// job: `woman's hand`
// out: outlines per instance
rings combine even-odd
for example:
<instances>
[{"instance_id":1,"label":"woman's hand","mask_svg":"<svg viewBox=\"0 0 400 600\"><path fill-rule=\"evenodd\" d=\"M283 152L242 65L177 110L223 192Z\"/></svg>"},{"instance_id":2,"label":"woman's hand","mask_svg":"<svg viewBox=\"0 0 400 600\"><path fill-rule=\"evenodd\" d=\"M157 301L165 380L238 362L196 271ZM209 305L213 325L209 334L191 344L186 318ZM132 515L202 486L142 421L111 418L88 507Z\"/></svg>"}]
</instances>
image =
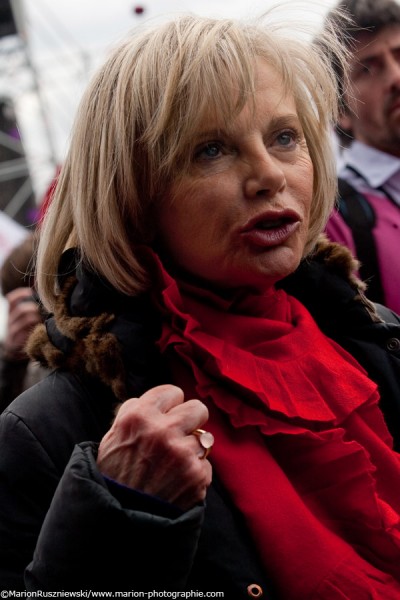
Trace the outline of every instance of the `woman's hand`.
<instances>
[{"instance_id":1,"label":"woman's hand","mask_svg":"<svg viewBox=\"0 0 400 600\"><path fill-rule=\"evenodd\" d=\"M202 427L208 418L208 410L204 404L195 399L184 401L184 395L181 389L172 385L163 385L151 389L139 398L132 398L123 403L111 428L103 438L99 447L97 463L103 474L122 484L145 493L156 496L185 510L191 508L205 497L207 489L211 482L212 470L208 460L202 458L205 454L197 436L190 434L196 429Z\"/></svg>"}]
</instances>

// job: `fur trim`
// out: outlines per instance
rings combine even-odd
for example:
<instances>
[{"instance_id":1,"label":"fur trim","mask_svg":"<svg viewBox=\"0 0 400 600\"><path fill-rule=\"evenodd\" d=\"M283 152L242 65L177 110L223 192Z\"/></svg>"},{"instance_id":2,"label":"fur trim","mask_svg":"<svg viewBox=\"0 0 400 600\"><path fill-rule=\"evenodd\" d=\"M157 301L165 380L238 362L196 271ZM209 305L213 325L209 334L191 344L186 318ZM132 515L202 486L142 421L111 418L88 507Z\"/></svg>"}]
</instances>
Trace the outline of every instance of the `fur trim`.
<instances>
[{"instance_id":1,"label":"fur trim","mask_svg":"<svg viewBox=\"0 0 400 600\"><path fill-rule=\"evenodd\" d=\"M30 337L27 347L27 351L30 357L48 368L66 368L72 372L81 373L86 373L100 379L104 384L111 388L115 396L120 400L126 400L125 368L123 363L121 346L115 335L109 332L109 325L115 319L115 315L105 313L92 317L71 317L67 312L68 299L70 292L76 281L75 277L71 277L65 285L54 315L58 330L71 342L71 352L65 353L53 345L48 336L45 325L38 325Z\"/></svg>"},{"instance_id":2,"label":"fur trim","mask_svg":"<svg viewBox=\"0 0 400 600\"><path fill-rule=\"evenodd\" d=\"M360 264L358 260L354 257L348 248L338 243L329 241L325 234L320 234L314 251L310 257L324 263L330 271L335 272L343 278L349 281L351 285L363 292L367 289L366 284L359 278L357 274Z\"/></svg>"}]
</instances>

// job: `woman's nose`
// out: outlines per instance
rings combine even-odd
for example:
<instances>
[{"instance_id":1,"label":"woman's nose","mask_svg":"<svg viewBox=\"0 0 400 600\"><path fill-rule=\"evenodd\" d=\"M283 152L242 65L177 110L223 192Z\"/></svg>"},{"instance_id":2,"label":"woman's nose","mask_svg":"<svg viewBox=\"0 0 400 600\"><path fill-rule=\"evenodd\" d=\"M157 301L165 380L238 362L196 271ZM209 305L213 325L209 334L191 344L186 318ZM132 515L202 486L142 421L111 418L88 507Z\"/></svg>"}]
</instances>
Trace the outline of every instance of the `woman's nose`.
<instances>
[{"instance_id":1,"label":"woman's nose","mask_svg":"<svg viewBox=\"0 0 400 600\"><path fill-rule=\"evenodd\" d=\"M271 156L264 147L264 150L253 154L247 158L247 164L248 168L245 183L245 194L247 198L272 197L285 185L285 175L281 165L277 158Z\"/></svg>"}]
</instances>

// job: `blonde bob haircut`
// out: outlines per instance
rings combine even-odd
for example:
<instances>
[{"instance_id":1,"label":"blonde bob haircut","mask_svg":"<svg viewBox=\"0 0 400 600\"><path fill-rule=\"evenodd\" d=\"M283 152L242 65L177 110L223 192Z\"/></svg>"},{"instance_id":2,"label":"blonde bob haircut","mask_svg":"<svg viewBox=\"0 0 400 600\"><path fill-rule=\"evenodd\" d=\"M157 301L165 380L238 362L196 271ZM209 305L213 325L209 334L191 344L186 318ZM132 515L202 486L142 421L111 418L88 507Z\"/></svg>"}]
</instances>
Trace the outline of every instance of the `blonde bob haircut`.
<instances>
[{"instance_id":1,"label":"blonde bob haircut","mask_svg":"<svg viewBox=\"0 0 400 600\"><path fill-rule=\"evenodd\" d=\"M309 232L305 255L312 251L334 205L336 194L336 172L331 140L332 127L337 115L338 98L337 85L327 48L344 63L344 51L331 33L325 32L324 51L301 35L296 35L293 25L277 23L268 13L254 21L206 18L190 14L136 29L112 51L105 63L94 76L82 98L75 120L69 149L58 180L54 196L42 224L37 259L37 285L40 296L47 310L53 311L57 294L56 275L60 256L67 247L79 247L82 261L122 293L135 295L147 287L146 275L135 255L135 245L149 241L153 206L161 201L167 188L189 165L193 134L207 115L214 114L224 123L230 122L253 97L255 89L255 58L262 57L281 75L284 88L293 94L314 168L314 189Z\"/></svg>"}]
</instances>

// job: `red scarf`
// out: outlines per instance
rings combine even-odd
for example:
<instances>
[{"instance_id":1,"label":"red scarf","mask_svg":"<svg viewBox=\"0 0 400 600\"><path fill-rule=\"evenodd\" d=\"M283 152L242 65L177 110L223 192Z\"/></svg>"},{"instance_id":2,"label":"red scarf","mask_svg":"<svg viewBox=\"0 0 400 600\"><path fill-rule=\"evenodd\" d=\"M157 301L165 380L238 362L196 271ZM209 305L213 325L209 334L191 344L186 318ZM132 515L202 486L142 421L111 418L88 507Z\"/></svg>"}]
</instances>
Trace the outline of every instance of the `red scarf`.
<instances>
[{"instance_id":1,"label":"red scarf","mask_svg":"<svg viewBox=\"0 0 400 600\"><path fill-rule=\"evenodd\" d=\"M248 295L227 301L210 292L177 282L168 275L154 255L152 261L156 280L155 289L162 290L156 301L164 316L163 332L159 342L161 350L169 360L175 379L189 397L198 397L207 404L211 414L206 428L215 435L215 443L210 457L213 467L247 522L266 572L284 600L368 600L398 600L400 595L400 462L378 406L377 386L367 377L363 368L343 349L323 334L303 305L281 290L270 289L263 295Z\"/></svg>"}]
</instances>

